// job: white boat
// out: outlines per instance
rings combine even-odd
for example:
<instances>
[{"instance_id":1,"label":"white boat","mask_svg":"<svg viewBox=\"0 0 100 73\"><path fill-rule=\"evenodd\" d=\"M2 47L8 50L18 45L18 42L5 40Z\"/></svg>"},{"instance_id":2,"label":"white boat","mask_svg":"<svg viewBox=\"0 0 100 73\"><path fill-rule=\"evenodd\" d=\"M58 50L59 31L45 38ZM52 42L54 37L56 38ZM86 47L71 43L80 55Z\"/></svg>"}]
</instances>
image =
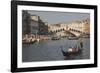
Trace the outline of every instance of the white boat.
<instances>
[{"instance_id":1,"label":"white boat","mask_svg":"<svg viewBox=\"0 0 100 73\"><path fill-rule=\"evenodd\" d=\"M41 41L39 40L41 39L37 39L37 42Z\"/></svg>"},{"instance_id":2,"label":"white boat","mask_svg":"<svg viewBox=\"0 0 100 73\"><path fill-rule=\"evenodd\" d=\"M79 37L67 37L68 40L75 40L79 39Z\"/></svg>"}]
</instances>

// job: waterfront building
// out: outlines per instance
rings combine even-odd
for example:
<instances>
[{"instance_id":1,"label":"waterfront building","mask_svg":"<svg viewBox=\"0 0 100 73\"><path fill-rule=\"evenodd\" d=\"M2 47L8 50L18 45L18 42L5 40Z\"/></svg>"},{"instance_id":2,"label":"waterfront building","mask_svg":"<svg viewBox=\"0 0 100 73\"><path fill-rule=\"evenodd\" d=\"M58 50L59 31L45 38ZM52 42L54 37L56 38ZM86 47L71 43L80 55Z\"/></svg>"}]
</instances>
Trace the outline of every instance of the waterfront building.
<instances>
[{"instance_id":1,"label":"waterfront building","mask_svg":"<svg viewBox=\"0 0 100 73\"><path fill-rule=\"evenodd\" d=\"M31 29L30 33L35 35L38 34L39 30L39 19L40 17L36 15L31 15L30 26L30 31Z\"/></svg>"},{"instance_id":2,"label":"waterfront building","mask_svg":"<svg viewBox=\"0 0 100 73\"><path fill-rule=\"evenodd\" d=\"M31 33L30 32L30 15L27 10L23 10L22 13L22 33L23 35Z\"/></svg>"},{"instance_id":3,"label":"waterfront building","mask_svg":"<svg viewBox=\"0 0 100 73\"><path fill-rule=\"evenodd\" d=\"M35 34L40 35L47 35L48 33L48 23L42 21L40 17L40 16L35 15L31 15L31 25L30 23L31 30L31 34L33 34L37 35Z\"/></svg>"},{"instance_id":4,"label":"waterfront building","mask_svg":"<svg viewBox=\"0 0 100 73\"><path fill-rule=\"evenodd\" d=\"M39 23L39 33L37 34L42 35L48 35L48 23L47 22L43 22L42 19Z\"/></svg>"}]
</instances>

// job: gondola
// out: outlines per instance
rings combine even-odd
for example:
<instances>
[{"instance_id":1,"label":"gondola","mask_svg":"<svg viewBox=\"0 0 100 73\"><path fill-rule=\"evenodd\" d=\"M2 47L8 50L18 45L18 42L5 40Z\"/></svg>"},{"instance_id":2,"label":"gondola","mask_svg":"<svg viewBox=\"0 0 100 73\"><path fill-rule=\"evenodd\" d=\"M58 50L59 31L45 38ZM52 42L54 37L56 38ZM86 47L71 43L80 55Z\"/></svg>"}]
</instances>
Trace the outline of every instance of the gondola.
<instances>
[{"instance_id":1,"label":"gondola","mask_svg":"<svg viewBox=\"0 0 100 73\"><path fill-rule=\"evenodd\" d=\"M67 49L69 50L65 51L61 49L63 56L68 56L73 55L77 55L81 53L82 53L82 48L78 47L74 48L69 48Z\"/></svg>"}]
</instances>

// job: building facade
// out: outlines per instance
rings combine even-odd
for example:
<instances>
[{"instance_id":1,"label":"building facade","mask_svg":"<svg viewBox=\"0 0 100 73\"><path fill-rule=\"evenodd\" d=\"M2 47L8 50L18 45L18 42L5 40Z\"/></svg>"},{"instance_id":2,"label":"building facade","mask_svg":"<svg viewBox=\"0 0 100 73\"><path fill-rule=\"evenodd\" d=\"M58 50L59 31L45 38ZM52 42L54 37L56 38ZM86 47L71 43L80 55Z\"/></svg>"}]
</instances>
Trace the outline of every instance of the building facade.
<instances>
[{"instance_id":1,"label":"building facade","mask_svg":"<svg viewBox=\"0 0 100 73\"><path fill-rule=\"evenodd\" d=\"M36 15L31 15L31 19L30 23L31 21L30 25L31 29L31 34L34 34L37 35L35 34L40 35L47 35L48 33L48 24L42 21L40 17Z\"/></svg>"},{"instance_id":2,"label":"building facade","mask_svg":"<svg viewBox=\"0 0 100 73\"><path fill-rule=\"evenodd\" d=\"M39 33L37 34L42 35L48 35L48 23L46 22L42 22L44 21L40 20L39 25Z\"/></svg>"},{"instance_id":3,"label":"building facade","mask_svg":"<svg viewBox=\"0 0 100 73\"><path fill-rule=\"evenodd\" d=\"M39 30L39 16L33 15L31 15L30 26L30 33L33 34L38 34Z\"/></svg>"},{"instance_id":4,"label":"building facade","mask_svg":"<svg viewBox=\"0 0 100 73\"><path fill-rule=\"evenodd\" d=\"M22 33L23 35L31 33L30 32L30 13L29 15L28 11L24 10L22 12Z\"/></svg>"}]
</instances>

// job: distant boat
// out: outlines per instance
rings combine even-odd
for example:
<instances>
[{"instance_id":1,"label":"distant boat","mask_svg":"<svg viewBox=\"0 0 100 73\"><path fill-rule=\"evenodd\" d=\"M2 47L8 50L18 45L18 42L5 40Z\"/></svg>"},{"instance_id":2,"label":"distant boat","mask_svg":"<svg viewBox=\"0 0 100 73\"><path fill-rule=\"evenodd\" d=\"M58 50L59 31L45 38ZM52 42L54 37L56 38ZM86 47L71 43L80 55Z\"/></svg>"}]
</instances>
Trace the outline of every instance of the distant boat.
<instances>
[{"instance_id":1,"label":"distant boat","mask_svg":"<svg viewBox=\"0 0 100 73\"><path fill-rule=\"evenodd\" d=\"M59 37L52 37L51 40L59 40L61 38Z\"/></svg>"},{"instance_id":2,"label":"distant boat","mask_svg":"<svg viewBox=\"0 0 100 73\"><path fill-rule=\"evenodd\" d=\"M76 40L80 38L78 37L67 37L67 39L72 40Z\"/></svg>"},{"instance_id":3,"label":"distant boat","mask_svg":"<svg viewBox=\"0 0 100 73\"><path fill-rule=\"evenodd\" d=\"M39 40L41 39L37 39L37 42L41 41Z\"/></svg>"}]
</instances>

